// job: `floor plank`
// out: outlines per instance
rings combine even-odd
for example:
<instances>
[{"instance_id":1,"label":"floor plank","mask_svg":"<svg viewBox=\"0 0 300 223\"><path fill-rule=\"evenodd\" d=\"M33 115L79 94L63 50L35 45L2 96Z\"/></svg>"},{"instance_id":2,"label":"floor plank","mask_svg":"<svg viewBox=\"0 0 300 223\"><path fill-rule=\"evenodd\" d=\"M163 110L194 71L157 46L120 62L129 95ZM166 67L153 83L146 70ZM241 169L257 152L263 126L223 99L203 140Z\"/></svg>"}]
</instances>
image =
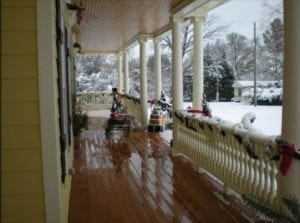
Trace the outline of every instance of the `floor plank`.
<instances>
[{"instance_id":1,"label":"floor plank","mask_svg":"<svg viewBox=\"0 0 300 223\"><path fill-rule=\"evenodd\" d=\"M69 223L94 223L98 222L111 223L136 223L177 222L188 223L192 222L207 223L223 222L228 223L235 222L239 223L253 222L257 217L233 197L227 198L222 195L222 187L205 174L200 174L194 171L193 163L182 156L174 157L170 155L171 148L160 138L159 134L142 131L133 131L124 137L122 132L115 131L110 138L106 138L103 126L106 120L102 118L89 118L89 129L82 132L75 153L74 166L77 174L73 175L70 202Z\"/></svg>"}]
</instances>

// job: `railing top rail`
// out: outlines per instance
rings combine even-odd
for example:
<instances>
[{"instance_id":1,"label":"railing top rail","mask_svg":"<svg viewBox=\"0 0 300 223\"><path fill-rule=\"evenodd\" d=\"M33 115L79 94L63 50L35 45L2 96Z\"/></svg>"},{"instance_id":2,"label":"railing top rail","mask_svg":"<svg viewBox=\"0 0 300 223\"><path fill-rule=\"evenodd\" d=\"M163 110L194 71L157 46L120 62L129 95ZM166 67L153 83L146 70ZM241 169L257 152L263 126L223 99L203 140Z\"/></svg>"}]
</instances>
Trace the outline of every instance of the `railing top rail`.
<instances>
[{"instance_id":1,"label":"railing top rail","mask_svg":"<svg viewBox=\"0 0 300 223\"><path fill-rule=\"evenodd\" d=\"M107 91L103 91L101 92L76 92L76 95L99 95L108 94L109 95L113 93Z\"/></svg>"},{"instance_id":2,"label":"railing top rail","mask_svg":"<svg viewBox=\"0 0 300 223\"><path fill-rule=\"evenodd\" d=\"M227 121L215 116L211 117L206 116L199 114L201 115L193 114L195 113L190 113L186 110L176 110L175 115L185 119L189 119L192 121L196 122L200 122L211 126L221 131L221 130L232 133L232 134L237 135L243 138L247 137L251 140L255 141L259 143L266 143L271 144L276 143L276 138L280 136L275 136L265 135L263 134L259 131L252 129L244 129L241 123L237 123L235 124L229 121Z\"/></svg>"}]
</instances>

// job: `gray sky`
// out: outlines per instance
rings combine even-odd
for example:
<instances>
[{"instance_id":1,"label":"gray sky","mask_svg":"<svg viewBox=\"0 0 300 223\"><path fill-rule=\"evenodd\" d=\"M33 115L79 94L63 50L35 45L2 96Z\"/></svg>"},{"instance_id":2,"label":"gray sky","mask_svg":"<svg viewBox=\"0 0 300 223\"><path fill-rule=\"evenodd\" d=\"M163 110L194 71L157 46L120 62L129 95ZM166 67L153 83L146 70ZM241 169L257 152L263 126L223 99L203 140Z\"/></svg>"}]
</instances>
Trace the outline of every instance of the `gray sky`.
<instances>
[{"instance_id":1,"label":"gray sky","mask_svg":"<svg viewBox=\"0 0 300 223\"><path fill-rule=\"evenodd\" d=\"M263 16L262 2L266 0L231 0L226 3L211 11L211 13L217 15L223 23L231 25L228 32L237 32L250 38L254 37L253 36L253 23L256 22L258 27L259 21Z\"/></svg>"}]
</instances>

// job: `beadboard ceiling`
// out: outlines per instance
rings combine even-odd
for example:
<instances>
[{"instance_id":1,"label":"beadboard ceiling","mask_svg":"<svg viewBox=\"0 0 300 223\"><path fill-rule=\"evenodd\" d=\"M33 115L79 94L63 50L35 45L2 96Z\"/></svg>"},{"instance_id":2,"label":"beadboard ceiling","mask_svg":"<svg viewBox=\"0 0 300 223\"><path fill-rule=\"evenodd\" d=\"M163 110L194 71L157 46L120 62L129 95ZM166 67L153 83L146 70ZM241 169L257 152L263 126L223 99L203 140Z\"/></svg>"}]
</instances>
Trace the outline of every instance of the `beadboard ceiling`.
<instances>
[{"instance_id":1,"label":"beadboard ceiling","mask_svg":"<svg viewBox=\"0 0 300 223\"><path fill-rule=\"evenodd\" d=\"M83 52L100 52L105 53L116 52L139 35L148 35L152 36L168 26L171 14L170 11L187 0L81 0L85 9L83 13L83 19L80 25L76 24L73 28L74 33L75 31L76 42L80 43ZM80 0L75 0L71 2L79 5Z\"/></svg>"}]
</instances>

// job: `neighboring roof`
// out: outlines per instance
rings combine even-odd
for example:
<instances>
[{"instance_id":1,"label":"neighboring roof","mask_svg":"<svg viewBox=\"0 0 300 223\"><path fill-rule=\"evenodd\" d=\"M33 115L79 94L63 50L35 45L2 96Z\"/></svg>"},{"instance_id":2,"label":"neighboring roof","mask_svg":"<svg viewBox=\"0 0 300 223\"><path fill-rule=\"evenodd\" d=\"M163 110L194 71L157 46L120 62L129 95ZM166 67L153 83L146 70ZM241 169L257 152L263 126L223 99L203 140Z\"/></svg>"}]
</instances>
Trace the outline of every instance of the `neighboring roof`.
<instances>
[{"instance_id":1,"label":"neighboring roof","mask_svg":"<svg viewBox=\"0 0 300 223\"><path fill-rule=\"evenodd\" d=\"M253 87L254 85L254 81L235 81L232 86L232 87L237 88L249 87ZM273 85L278 82L276 81L257 81L257 86L266 87L269 85Z\"/></svg>"}]
</instances>

